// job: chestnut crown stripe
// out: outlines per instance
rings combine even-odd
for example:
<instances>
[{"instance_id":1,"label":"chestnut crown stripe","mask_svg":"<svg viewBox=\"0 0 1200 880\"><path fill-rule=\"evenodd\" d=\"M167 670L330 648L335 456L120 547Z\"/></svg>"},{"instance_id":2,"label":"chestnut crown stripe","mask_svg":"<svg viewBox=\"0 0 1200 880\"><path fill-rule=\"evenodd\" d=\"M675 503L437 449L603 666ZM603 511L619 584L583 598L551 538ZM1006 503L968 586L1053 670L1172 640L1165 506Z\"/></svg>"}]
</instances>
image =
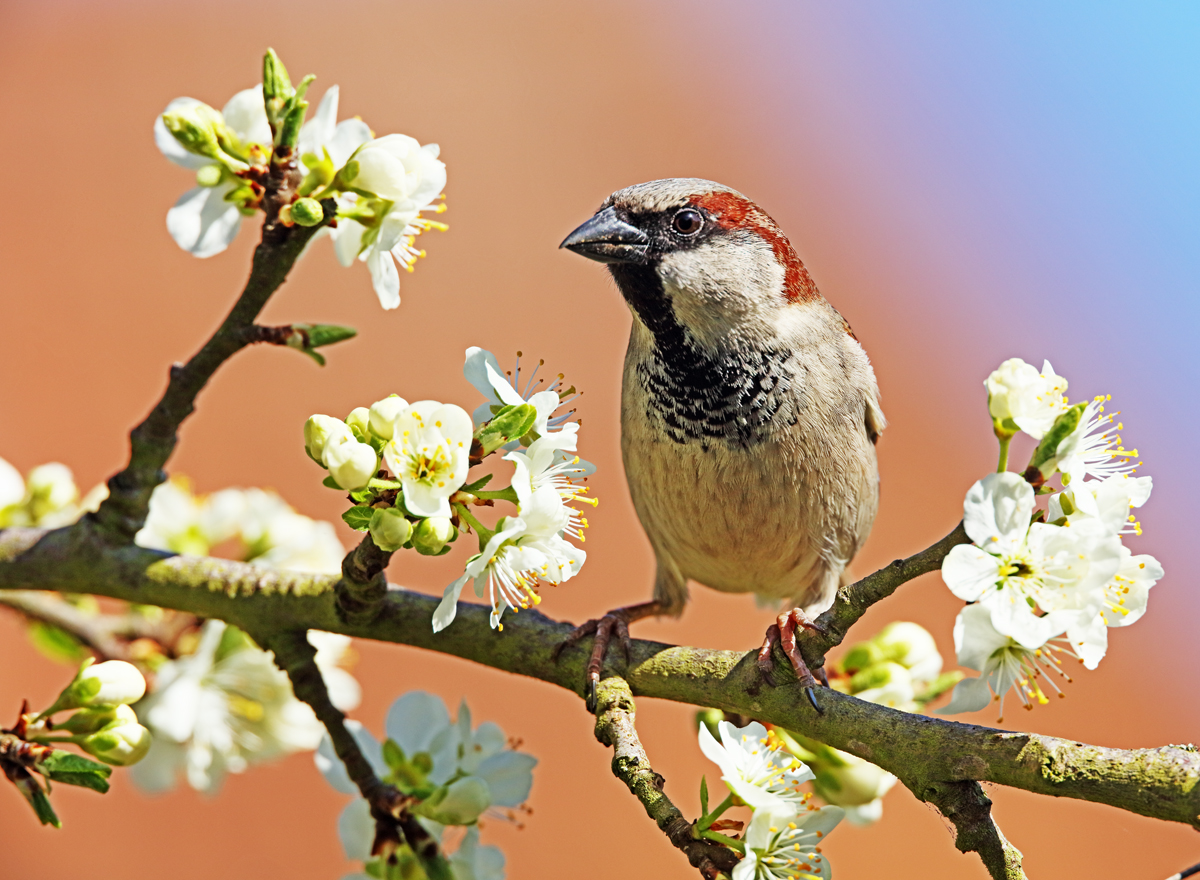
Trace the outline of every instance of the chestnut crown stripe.
<instances>
[{"instance_id":1,"label":"chestnut crown stripe","mask_svg":"<svg viewBox=\"0 0 1200 880\"><path fill-rule=\"evenodd\" d=\"M751 201L733 192L717 191L691 198L690 203L714 215L723 228L741 228L753 231L770 244L776 258L785 269L784 294L788 301L793 303L813 301L820 298L820 294L812 278L787 238L770 216Z\"/></svg>"}]
</instances>

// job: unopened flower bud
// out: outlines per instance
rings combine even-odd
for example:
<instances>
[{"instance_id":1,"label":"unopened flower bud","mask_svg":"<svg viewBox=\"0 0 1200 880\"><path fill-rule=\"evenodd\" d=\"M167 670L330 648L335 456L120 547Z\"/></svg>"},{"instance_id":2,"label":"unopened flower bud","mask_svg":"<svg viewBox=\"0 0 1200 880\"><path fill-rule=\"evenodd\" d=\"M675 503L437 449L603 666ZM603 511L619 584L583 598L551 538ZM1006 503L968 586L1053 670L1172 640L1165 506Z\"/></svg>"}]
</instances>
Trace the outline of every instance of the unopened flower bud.
<instances>
[{"instance_id":1,"label":"unopened flower bud","mask_svg":"<svg viewBox=\"0 0 1200 880\"><path fill-rule=\"evenodd\" d=\"M869 762L850 754L833 750L840 762L822 762L813 787L819 796L828 803L845 807L862 806L882 797L897 781L895 776Z\"/></svg>"},{"instance_id":2,"label":"unopened flower bud","mask_svg":"<svg viewBox=\"0 0 1200 880\"><path fill-rule=\"evenodd\" d=\"M326 415L317 414L310 417L306 422L304 428L306 451L311 458L324 466L323 455L326 447L331 439L344 439L352 436L350 430L346 424L340 420Z\"/></svg>"},{"instance_id":3,"label":"unopened flower bud","mask_svg":"<svg viewBox=\"0 0 1200 880\"><path fill-rule=\"evenodd\" d=\"M152 738L149 730L140 724L134 715L133 719L121 718L92 734L85 737L78 742L81 749L102 761L117 766L128 766L141 760L149 750Z\"/></svg>"},{"instance_id":4,"label":"unopened flower bud","mask_svg":"<svg viewBox=\"0 0 1200 880\"><path fill-rule=\"evenodd\" d=\"M63 731L76 735L89 735L117 722L127 723L139 721L136 714L130 706L123 704L112 706L101 706L85 708L72 715L65 720L54 725L54 731Z\"/></svg>"},{"instance_id":5,"label":"unopened flower bud","mask_svg":"<svg viewBox=\"0 0 1200 880\"><path fill-rule=\"evenodd\" d=\"M378 401L371 406L369 412L370 429L377 436L385 440L391 440L394 435L395 421L409 407L406 400L394 394L384 399Z\"/></svg>"},{"instance_id":6,"label":"unopened flower bud","mask_svg":"<svg viewBox=\"0 0 1200 880\"><path fill-rule=\"evenodd\" d=\"M896 662L908 669L912 678L916 680L933 680L942 669L942 659L932 635L920 625L910 622L897 621L888 625L872 640L881 650L886 659Z\"/></svg>"},{"instance_id":7,"label":"unopened flower bud","mask_svg":"<svg viewBox=\"0 0 1200 880\"><path fill-rule=\"evenodd\" d=\"M49 514L63 510L78 500L78 492L71 470L61 463L48 463L33 468L27 476L26 485L29 498L29 512L36 523Z\"/></svg>"},{"instance_id":8,"label":"unopened flower bud","mask_svg":"<svg viewBox=\"0 0 1200 880\"><path fill-rule=\"evenodd\" d=\"M140 700L145 693L146 684L142 674L130 663L116 660L95 664L89 659L81 668L72 682L60 695L51 710L46 713L90 706L128 704Z\"/></svg>"},{"instance_id":9,"label":"unopened flower bud","mask_svg":"<svg viewBox=\"0 0 1200 880\"><path fill-rule=\"evenodd\" d=\"M420 521L413 533L411 538L414 548L423 555L435 555L439 554L454 534L455 530L451 520L445 517L429 517Z\"/></svg>"},{"instance_id":10,"label":"unopened flower bud","mask_svg":"<svg viewBox=\"0 0 1200 880\"><path fill-rule=\"evenodd\" d=\"M291 217L296 224L306 227L316 226L322 222L324 218L323 208L319 202L311 198L301 198L291 204Z\"/></svg>"},{"instance_id":11,"label":"unopened flower bud","mask_svg":"<svg viewBox=\"0 0 1200 880\"><path fill-rule=\"evenodd\" d=\"M369 425L369 410L365 407L357 407L346 417L345 422L356 434L365 440L369 435L370 430Z\"/></svg>"},{"instance_id":12,"label":"unopened flower bud","mask_svg":"<svg viewBox=\"0 0 1200 880\"><path fill-rule=\"evenodd\" d=\"M469 825L474 823L491 804L490 790L486 782L478 777L467 776L449 785L440 799L432 798L423 805L422 813L428 818L445 825Z\"/></svg>"},{"instance_id":13,"label":"unopened flower bud","mask_svg":"<svg viewBox=\"0 0 1200 880\"><path fill-rule=\"evenodd\" d=\"M197 170L196 177L197 186L209 188L218 186L222 182L223 176L221 165L206 165Z\"/></svg>"},{"instance_id":14,"label":"unopened flower bud","mask_svg":"<svg viewBox=\"0 0 1200 880\"><path fill-rule=\"evenodd\" d=\"M322 459L331 476L338 485L345 490L352 491L365 487L370 479L375 476L379 466L379 456L370 445L356 440L351 436L335 440L326 444Z\"/></svg>"},{"instance_id":15,"label":"unopened flower bud","mask_svg":"<svg viewBox=\"0 0 1200 880\"><path fill-rule=\"evenodd\" d=\"M393 552L399 550L412 537L413 531L412 525L402 512L394 508L381 508L376 510L371 519L369 529L372 539L378 548L386 552Z\"/></svg>"},{"instance_id":16,"label":"unopened flower bud","mask_svg":"<svg viewBox=\"0 0 1200 880\"><path fill-rule=\"evenodd\" d=\"M859 671L852 676L850 682L851 693L864 700L894 707L901 707L913 702L915 695L911 675L907 669L898 663L888 661L875 664Z\"/></svg>"},{"instance_id":17,"label":"unopened flower bud","mask_svg":"<svg viewBox=\"0 0 1200 880\"><path fill-rule=\"evenodd\" d=\"M852 674L883 661L885 658L881 649L872 641L857 643L848 650L842 661L842 668L847 672Z\"/></svg>"}]
</instances>

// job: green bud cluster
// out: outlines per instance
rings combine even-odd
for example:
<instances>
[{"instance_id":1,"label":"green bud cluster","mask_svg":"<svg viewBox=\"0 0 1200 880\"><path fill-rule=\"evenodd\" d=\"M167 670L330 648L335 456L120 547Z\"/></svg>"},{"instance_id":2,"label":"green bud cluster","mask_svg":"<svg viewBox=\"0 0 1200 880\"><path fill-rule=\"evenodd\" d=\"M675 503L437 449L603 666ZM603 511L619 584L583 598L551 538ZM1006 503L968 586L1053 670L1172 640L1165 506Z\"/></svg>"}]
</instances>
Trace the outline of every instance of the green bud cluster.
<instances>
[{"instance_id":1,"label":"green bud cluster","mask_svg":"<svg viewBox=\"0 0 1200 880\"><path fill-rule=\"evenodd\" d=\"M304 99L308 87L316 77L310 74L304 77L294 88L285 66L274 50L269 48L263 58L263 86L264 102L269 123L274 136L275 147L295 147L309 105Z\"/></svg>"}]
</instances>

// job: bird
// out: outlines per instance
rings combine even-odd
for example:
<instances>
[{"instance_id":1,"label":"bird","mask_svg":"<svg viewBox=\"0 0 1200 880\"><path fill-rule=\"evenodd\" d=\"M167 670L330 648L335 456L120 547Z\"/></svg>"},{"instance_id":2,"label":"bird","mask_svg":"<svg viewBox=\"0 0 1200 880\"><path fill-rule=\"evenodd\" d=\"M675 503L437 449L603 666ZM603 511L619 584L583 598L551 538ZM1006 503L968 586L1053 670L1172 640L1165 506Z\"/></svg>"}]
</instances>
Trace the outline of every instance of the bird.
<instances>
[{"instance_id":1,"label":"bird","mask_svg":"<svg viewBox=\"0 0 1200 880\"><path fill-rule=\"evenodd\" d=\"M755 594L784 608L768 629L756 663L772 685L773 646L781 645L815 709L814 680L796 646L796 628L817 628L813 618L831 605L846 568L868 536L878 508L879 484L876 444L886 425L873 366L847 321L820 292L786 235L761 207L729 187L704 179L674 178L641 183L612 192L591 218L570 233L559 247L605 264L633 317L623 373L621 403L621 451L632 502L656 558L653 600L614 610L575 629L559 650L594 634L586 684L588 707L595 712L596 689L609 642L616 636L629 654L629 623L654 615L680 616L689 600L689 581L723 592Z\"/></svg>"}]
</instances>

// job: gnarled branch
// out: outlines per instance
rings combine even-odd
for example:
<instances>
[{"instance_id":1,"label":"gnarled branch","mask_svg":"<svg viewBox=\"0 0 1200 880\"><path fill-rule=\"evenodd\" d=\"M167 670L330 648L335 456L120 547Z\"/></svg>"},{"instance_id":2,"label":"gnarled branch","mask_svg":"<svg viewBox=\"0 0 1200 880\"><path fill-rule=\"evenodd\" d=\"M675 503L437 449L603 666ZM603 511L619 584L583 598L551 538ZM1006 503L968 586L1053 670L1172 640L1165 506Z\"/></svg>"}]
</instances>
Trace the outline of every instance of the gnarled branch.
<instances>
[{"instance_id":1,"label":"gnarled branch","mask_svg":"<svg viewBox=\"0 0 1200 880\"><path fill-rule=\"evenodd\" d=\"M874 762L919 791L939 782L986 781L1048 795L1077 798L1200 828L1200 756L1192 746L1128 750L1104 748L1032 733L1011 732L903 712L833 691L822 692L823 716L808 708L796 686L764 687L751 652L716 651L634 639L625 676L633 694L716 708L776 724ZM511 617L502 634L490 629L488 607L463 603L452 626L435 635L429 624L438 599L398 589L389 590L371 622L351 622L338 613L334 589L339 577L276 571L225 560L174 556L133 546L113 548L78 530L9 529L0 532L0 588L86 592L223 619L257 635L314 628L429 649L552 683L582 694L585 658L581 650L567 651L557 664L552 653L573 628L530 610Z\"/></svg>"},{"instance_id":2,"label":"gnarled branch","mask_svg":"<svg viewBox=\"0 0 1200 880\"><path fill-rule=\"evenodd\" d=\"M703 877L713 880L721 873L729 873L739 860L733 850L712 841L697 838L692 835L693 826L663 791L665 779L653 770L635 729L635 709L632 692L624 679L613 676L601 681L598 687L595 732L598 741L613 748L612 771L638 799L648 814L676 848L680 849Z\"/></svg>"}]
</instances>

